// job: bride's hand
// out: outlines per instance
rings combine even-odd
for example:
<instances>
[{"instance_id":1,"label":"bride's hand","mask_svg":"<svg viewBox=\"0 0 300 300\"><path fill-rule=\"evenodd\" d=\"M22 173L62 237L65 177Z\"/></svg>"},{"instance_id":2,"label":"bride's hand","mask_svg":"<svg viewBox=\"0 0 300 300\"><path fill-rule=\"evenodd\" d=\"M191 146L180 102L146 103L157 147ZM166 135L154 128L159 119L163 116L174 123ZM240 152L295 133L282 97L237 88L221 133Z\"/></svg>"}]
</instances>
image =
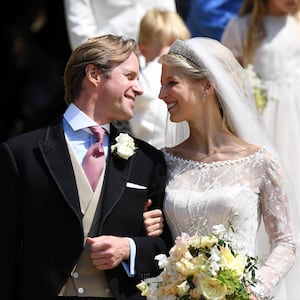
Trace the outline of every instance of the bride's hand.
<instances>
[{"instance_id":1,"label":"bride's hand","mask_svg":"<svg viewBox=\"0 0 300 300\"><path fill-rule=\"evenodd\" d=\"M146 232L148 236L159 236L162 234L163 230L163 215L161 210L160 209L148 210L152 203L151 199L148 199L148 200L145 205L144 210L143 216L144 218L144 224Z\"/></svg>"}]
</instances>

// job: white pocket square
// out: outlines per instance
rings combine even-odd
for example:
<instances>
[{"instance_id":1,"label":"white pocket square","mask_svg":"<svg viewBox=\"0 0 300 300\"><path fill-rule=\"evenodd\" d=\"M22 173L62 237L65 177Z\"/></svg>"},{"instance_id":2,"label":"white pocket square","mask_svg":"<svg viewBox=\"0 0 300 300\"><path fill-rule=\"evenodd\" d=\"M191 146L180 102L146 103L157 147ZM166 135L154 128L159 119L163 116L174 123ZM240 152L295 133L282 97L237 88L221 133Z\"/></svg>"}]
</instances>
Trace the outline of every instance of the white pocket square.
<instances>
[{"instance_id":1,"label":"white pocket square","mask_svg":"<svg viewBox=\"0 0 300 300\"><path fill-rule=\"evenodd\" d=\"M147 187L133 183L129 182L127 182L126 185L126 187L130 188L143 189L147 189Z\"/></svg>"}]
</instances>

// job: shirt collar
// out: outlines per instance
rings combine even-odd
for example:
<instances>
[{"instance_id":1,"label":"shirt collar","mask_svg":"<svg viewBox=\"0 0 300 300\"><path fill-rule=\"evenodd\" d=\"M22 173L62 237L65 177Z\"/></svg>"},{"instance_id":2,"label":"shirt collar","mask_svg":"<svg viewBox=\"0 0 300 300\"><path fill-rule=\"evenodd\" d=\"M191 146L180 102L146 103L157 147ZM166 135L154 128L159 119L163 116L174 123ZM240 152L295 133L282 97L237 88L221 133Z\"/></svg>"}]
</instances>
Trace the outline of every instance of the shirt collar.
<instances>
[{"instance_id":1,"label":"shirt collar","mask_svg":"<svg viewBox=\"0 0 300 300\"><path fill-rule=\"evenodd\" d=\"M68 123L74 131L82 130L82 129L86 130L89 127L94 126L98 126L98 124L83 112L73 103L71 103L66 110L64 114L64 118ZM110 131L110 125L111 124L107 123L100 126L104 128L109 135Z\"/></svg>"}]
</instances>

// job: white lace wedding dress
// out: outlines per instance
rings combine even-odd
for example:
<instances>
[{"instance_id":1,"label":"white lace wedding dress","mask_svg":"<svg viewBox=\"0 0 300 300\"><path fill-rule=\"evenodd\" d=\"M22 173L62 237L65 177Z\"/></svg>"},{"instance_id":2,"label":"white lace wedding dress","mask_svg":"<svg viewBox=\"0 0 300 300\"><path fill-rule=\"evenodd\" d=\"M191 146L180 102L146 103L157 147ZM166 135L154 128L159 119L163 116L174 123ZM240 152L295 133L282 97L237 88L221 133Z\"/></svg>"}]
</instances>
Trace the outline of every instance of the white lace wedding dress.
<instances>
[{"instance_id":1,"label":"white lace wedding dress","mask_svg":"<svg viewBox=\"0 0 300 300\"><path fill-rule=\"evenodd\" d=\"M194 235L196 228L192 224L198 219L207 220L207 226L211 226L219 224L227 225L228 221L232 221L235 233L232 239L239 251L251 254L256 254L256 237L262 216L270 239L271 254L257 272L258 283L254 291L262 297L259 299L269 299L275 287L290 269L293 263L295 246L293 233L290 227L287 204L285 192L283 187L278 165L274 157L263 148L253 154L239 159L206 163L188 160L177 157L163 149L168 169L168 180L166 189L165 210L166 218L174 238L184 232Z\"/></svg>"},{"instance_id":2,"label":"white lace wedding dress","mask_svg":"<svg viewBox=\"0 0 300 300\"><path fill-rule=\"evenodd\" d=\"M290 15L285 16L264 16L263 20L267 35L263 40L261 44L255 51L252 63L255 71L259 74L268 92L268 103L261 115L263 124L272 139L275 146L288 171L291 178L294 183L293 187L295 196L290 202L290 206L292 211L294 227L296 229L297 245L297 259L293 268L286 277L280 289L276 295L276 299L283 300L300 300L300 286L298 282L300 275L300 203L299 199L300 191L300 163L299 159L300 145L300 103L299 99L300 91L300 86L298 83L300 79L300 23ZM249 14L240 18L232 19L229 23L223 34L222 43L226 46L231 49L235 56L244 57L243 48L249 26Z\"/></svg>"}]
</instances>

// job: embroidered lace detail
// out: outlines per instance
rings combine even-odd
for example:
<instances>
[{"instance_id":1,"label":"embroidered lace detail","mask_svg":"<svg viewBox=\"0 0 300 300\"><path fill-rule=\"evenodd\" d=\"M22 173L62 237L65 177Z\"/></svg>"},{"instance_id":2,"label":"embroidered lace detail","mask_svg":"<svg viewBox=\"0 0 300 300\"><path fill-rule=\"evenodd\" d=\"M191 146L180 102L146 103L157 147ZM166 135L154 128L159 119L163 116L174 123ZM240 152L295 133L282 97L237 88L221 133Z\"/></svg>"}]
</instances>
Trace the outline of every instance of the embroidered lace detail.
<instances>
[{"instance_id":1,"label":"embroidered lace detail","mask_svg":"<svg viewBox=\"0 0 300 300\"><path fill-rule=\"evenodd\" d=\"M185 162L189 164L196 165L200 165L208 167L212 167L228 165L235 164L240 162L244 160L252 160L252 157L260 153L260 152L267 151L263 148L260 148L258 151L248 156L243 157L236 159L220 161L216 161L208 163L204 162L196 161L184 158L179 157L166 151L166 149L161 150L164 152L165 156L169 156L170 158L168 159L175 161Z\"/></svg>"},{"instance_id":2,"label":"embroidered lace detail","mask_svg":"<svg viewBox=\"0 0 300 300\"><path fill-rule=\"evenodd\" d=\"M270 246L266 241L266 247L263 247L264 253L260 253L261 259L261 266L258 271L258 283L254 291L262 299L268 299L272 294L274 288L291 267L295 252L294 236L290 226L290 222L287 222L287 200L277 160L265 149L263 148L246 157L230 160L207 163L181 158L169 153L164 149L162 150L165 157L168 169L168 175L166 191L165 208L166 217L174 238L184 232L194 234L197 230L195 224L197 219L206 220L208 227L218 224L227 224L229 220L232 221L235 232L231 239L239 251L252 255L257 253L256 240L257 233L263 215L265 228L270 238ZM268 248L272 249L272 253L269 257Z\"/></svg>"}]
</instances>

